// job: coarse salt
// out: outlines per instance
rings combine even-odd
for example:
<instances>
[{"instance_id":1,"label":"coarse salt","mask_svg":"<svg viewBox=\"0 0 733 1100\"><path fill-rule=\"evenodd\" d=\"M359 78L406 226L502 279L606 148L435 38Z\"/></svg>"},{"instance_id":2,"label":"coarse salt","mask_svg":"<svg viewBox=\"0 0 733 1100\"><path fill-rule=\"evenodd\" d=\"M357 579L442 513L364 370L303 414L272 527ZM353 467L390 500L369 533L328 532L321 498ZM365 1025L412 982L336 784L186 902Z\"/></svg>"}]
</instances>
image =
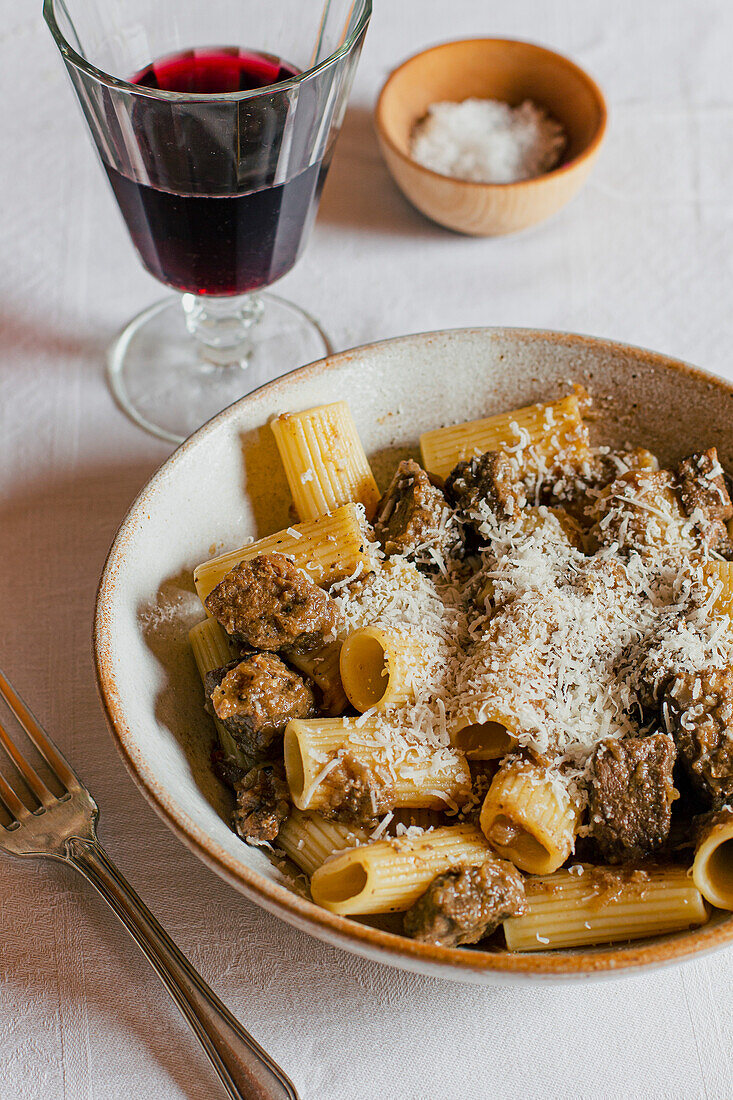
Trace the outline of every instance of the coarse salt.
<instances>
[{"instance_id":1,"label":"coarse salt","mask_svg":"<svg viewBox=\"0 0 733 1100\"><path fill-rule=\"evenodd\" d=\"M545 111L528 99L516 108L496 100L471 98L460 103L440 102L431 105L425 118L418 123L413 132L410 151L413 158L424 166L442 174L469 181L492 183L510 183L539 176L556 166L566 143L563 127Z\"/></svg>"}]
</instances>

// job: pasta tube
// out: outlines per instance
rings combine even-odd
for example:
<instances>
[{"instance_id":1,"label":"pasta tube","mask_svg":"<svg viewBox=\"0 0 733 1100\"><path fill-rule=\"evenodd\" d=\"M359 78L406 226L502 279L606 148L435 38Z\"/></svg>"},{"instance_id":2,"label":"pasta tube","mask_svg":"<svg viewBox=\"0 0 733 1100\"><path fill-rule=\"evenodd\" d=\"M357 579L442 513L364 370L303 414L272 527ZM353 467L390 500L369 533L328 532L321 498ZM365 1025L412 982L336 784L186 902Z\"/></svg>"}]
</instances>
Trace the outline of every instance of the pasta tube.
<instances>
[{"instance_id":1,"label":"pasta tube","mask_svg":"<svg viewBox=\"0 0 733 1100\"><path fill-rule=\"evenodd\" d=\"M227 635L218 622L210 618L195 625L189 632L189 638L201 679L204 684L207 673L228 664L234 657ZM232 736L215 716L213 719L217 732L221 749L227 757L244 768L250 769L251 763Z\"/></svg>"},{"instance_id":2,"label":"pasta tube","mask_svg":"<svg viewBox=\"0 0 733 1100\"><path fill-rule=\"evenodd\" d=\"M376 841L333 857L316 870L311 881L311 893L314 901L332 912L342 914L358 914L394 912L407 910L426 890L435 877L453 867L478 865L494 855L482 834L472 824L440 827L413 838L396 838L389 841Z\"/></svg>"},{"instance_id":3,"label":"pasta tube","mask_svg":"<svg viewBox=\"0 0 733 1100\"><path fill-rule=\"evenodd\" d=\"M287 655L288 662L315 682L322 694L322 701L319 709L331 716L341 715L348 708L348 700L343 688L339 667L339 663L342 643L338 640L316 650L305 653L289 651Z\"/></svg>"},{"instance_id":4,"label":"pasta tube","mask_svg":"<svg viewBox=\"0 0 733 1100\"><path fill-rule=\"evenodd\" d=\"M507 451L518 455L522 470L539 472L558 463L580 465L590 457L588 430L583 422L578 395L574 394L552 403L533 405L474 421L429 431L421 435L420 442L423 466L431 473L445 478L458 462L492 450Z\"/></svg>"},{"instance_id":5,"label":"pasta tube","mask_svg":"<svg viewBox=\"0 0 733 1100\"><path fill-rule=\"evenodd\" d=\"M340 656L340 673L344 690L352 706L361 712L375 708L381 712L414 696L413 684L415 676L424 664L421 654L421 648L407 632L385 631L377 627L369 626L355 631L344 641Z\"/></svg>"},{"instance_id":6,"label":"pasta tube","mask_svg":"<svg viewBox=\"0 0 733 1100\"><path fill-rule=\"evenodd\" d=\"M406 745L398 751L385 743L390 737L380 739L378 720L346 719L295 719L287 725L284 741L284 755L287 778L294 804L301 810L317 810L329 807L338 809L338 792L334 790L334 782L339 776L339 764L359 770L364 784L373 788L375 801L379 797L384 805L375 807L375 813L397 806L439 809L462 802L471 790L470 770L464 758L448 749L437 750L421 745Z\"/></svg>"},{"instance_id":7,"label":"pasta tube","mask_svg":"<svg viewBox=\"0 0 733 1100\"><path fill-rule=\"evenodd\" d=\"M733 910L733 808L728 807L712 815L700 831L692 869L693 881L705 899L717 908Z\"/></svg>"},{"instance_id":8,"label":"pasta tube","mask_svg":"<svg viewBox=\"0 0 733 1100\"><path fill-rule=\"evenodd\" d=\"M363 575L373 571L373 564L365 546L365 538L359 513L354 504L348 504L314 520L298 524L200 564L194 571L194 582L202 603L229 571L243 561L250 560L260 554L277 552L289 556L297 567L302 568L316 584L326 587L355 575Z\"/></svg>"},{"instance_id":9,"label":"pasta tube","mask_svg":"<svg viewBox=\"0 0 733 1100\"><path fill-rule=\"evenodd\" d=\"M212 619L206 619L192 627L189 631L189 640L192 647L198 670L203 682L207 673L215 669L220 668L233 660L234 655L228 636L219 623Z\"/></svg>"},{"instance_id":10,"label":"pasta tube","mask_svg":"<svg viewBox=\"0 0 733 1100\"><path fill-rule=\"evenodd\" d=\"M700 892L690 879L686 869L675 867L628 871L578 865L572 870L561 870L547 877L529 878L525 881L528 910L525 915L507 919L503 925L507 946L512 951L539 951L637 939L680 930L705 923L709 917L709 910Z\"/></svg>"},{"instance_id":11,"label":"pasta tube","mask_svg":"<svg viewBox=\"0 0 733 1100\"><path fill-rule=\"evenodd\" d=\"M525 760L514 758L504 763L492 781L481 811L480 825L485 835L500 856L511 861L520 869L536 874L549 874L562 865L572 851L580 817L579 808L568 794L557 775L549 775L545 769Z\"/></svg>"},{"instance_id":12,"label":"pasta tube","mask_svg":"<svg viewBox=\"0 0 733 1100\"><path fill-rule=\"evenodd\" d=\"M483 636L473 643L459 671L451 726L461 748L461 729L468 725L486 724L491 736L502 737L497 727L503 727L508 738L516 738L528 728L535 727L544 720L556 685L541 652L557 628L557 613L550 600L540 592L528 592L496 609ZM464 741L473 734L463 734Z\"/></svg>"},{"instance_id":13,"label":"pasta tube","mask_svg":"<svg viewBox=\"0 0 733 1100\"><path fill-rule=\"evenodd\" d=\"M311 520L347 502L361 502L369 519L373 516L380 494L347 403L340 401L300 412L280 415L271 424L296 509L302 521Z\"/></svg>"},{"instance_id":14,"label":"pasta tube","mask_svg":"<svg viewBox=\"0 0 733 1100\"><path fill-rule=\"evenodd\" d=\"M507 728L507 724L512 725L512 720L505 717L503 721L495 720L480 720L478 710L473 713L459 718L450 733L451 743L473 760L492 760L501 759L516 747L516 739Z\"/></svg>"},{"instance_id":15,"label":"pasta tube","mask_svg":"<svg viewBox=\"0 0 733 1100\"><path fill-rule=\"evenodd\" d=\"M329 820L316 813L303 813L295 807L286 821L282 825L274 845L282 850L309 876L330 857L337 853L367 842L368 838L367 832L361 828Z\"/></svg>"},{"instance_id":16,"label":"pasta tube","mask_svg":"<svg viewBox=\"0 0 733 1100\"><path fill-rule=\"evenodd\" d=\"M523 727L520 711L529 699L525 681L538 671L538 652L529 646L518 645L512 652L507 654L507 663L492 677L490 692L483 685L481 691L471 692L471 696L461 703L460 712L453 717L450 727L451 744L475 759L498 759L510 752L517 742L517 737ZM497 651L497 647L492 647L491 636L501 638L501 630L492 627L488 642L484 640L475 646L473 660L480 668L485 656ZM539 707L544 700L530 698L530 702ZM496 626L501 626L501 620L495 620Z\"/></svg>"}]
</instances>

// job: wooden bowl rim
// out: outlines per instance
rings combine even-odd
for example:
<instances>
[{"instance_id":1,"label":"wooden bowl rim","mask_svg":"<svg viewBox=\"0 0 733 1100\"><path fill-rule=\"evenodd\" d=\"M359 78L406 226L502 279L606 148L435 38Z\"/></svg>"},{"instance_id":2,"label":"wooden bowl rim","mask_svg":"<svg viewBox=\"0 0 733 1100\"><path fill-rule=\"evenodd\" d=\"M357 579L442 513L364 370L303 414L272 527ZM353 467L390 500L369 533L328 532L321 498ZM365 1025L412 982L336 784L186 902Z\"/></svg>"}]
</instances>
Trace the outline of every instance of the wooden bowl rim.
<instances>
[{"instance_id":1,"label":"wooden bowl rim","mask_svg":"<svg viewBox=\"0 0 733 1100\"><path fill-rule=\"evenodd\" d=\"M581 163L592 158L600 147L606 132L608 117L608 110L605 98L600 87L589 73L565 55L525 39L477 37L443 42L413 54L393 70L386 79L379 94L374 113L374 123L379 137L400 160L431 177L465 187L502 190L541 184L578 168ZM570 160L538 176L506 183L495 183L463 179L438 172L420 163L403 151L392 138L384 121L384 103L392 83L403 70L418 59L428 54L468 43L488 43L508 46L521 45L546 55L577 75L590 91L596 101L599 112L599 122L593 137L586 147Z\"/></svg>"}]
</instances>

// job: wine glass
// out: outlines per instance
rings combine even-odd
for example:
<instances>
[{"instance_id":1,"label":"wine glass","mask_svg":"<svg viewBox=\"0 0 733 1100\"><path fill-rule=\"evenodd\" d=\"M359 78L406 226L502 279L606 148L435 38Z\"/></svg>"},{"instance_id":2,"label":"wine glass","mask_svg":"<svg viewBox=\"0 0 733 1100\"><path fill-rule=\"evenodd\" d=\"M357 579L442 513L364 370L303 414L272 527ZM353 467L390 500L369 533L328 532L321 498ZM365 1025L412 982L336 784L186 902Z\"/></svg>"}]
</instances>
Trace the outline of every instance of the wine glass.
<instances>
[{"instance_id":1,"label":"wine glass","mask_svg":"<svg viewBox=\"0 0 733 1100\"><path fill-rule=\"evenodd\" d=\"M147 309L128 324L109 351L108 376L116 400L138 425L175 443L256 384L332 351L318 323L299 307L275 295L259 293L292 269L308 238L371 13L370 0L144 0L44 0L44 16L64 60L104 168L141 261L153 276L179 293Z\"/></svg>"}]
</instances>

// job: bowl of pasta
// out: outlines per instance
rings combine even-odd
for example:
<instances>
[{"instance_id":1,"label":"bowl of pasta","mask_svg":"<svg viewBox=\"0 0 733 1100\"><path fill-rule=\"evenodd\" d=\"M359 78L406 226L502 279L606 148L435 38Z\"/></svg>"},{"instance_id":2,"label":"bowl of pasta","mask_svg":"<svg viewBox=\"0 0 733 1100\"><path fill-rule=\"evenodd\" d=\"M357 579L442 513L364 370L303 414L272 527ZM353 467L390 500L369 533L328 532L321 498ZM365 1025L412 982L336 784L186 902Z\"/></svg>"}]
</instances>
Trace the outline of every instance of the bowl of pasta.
<instances>
[{"instance_id":1,"label":"bowl of pasta","mask_svg":"<svg viewBox=\"0 0 733 1100\"><path fill-rule=\"evenodd\" d=\"M732 386L693 367L653 352L590 337L528 330L474 329L411 336L340 353L271 383L225 410L184 443L151 479L119 528L100 581L94 631L97 678L112 735L135 781L173 831L210 867L261 906L317 938L391 965L472 982L584 977L632 971L695 956L733 941L733 514L726 470L733 470Z\"/></svg>"}]
</instances>

